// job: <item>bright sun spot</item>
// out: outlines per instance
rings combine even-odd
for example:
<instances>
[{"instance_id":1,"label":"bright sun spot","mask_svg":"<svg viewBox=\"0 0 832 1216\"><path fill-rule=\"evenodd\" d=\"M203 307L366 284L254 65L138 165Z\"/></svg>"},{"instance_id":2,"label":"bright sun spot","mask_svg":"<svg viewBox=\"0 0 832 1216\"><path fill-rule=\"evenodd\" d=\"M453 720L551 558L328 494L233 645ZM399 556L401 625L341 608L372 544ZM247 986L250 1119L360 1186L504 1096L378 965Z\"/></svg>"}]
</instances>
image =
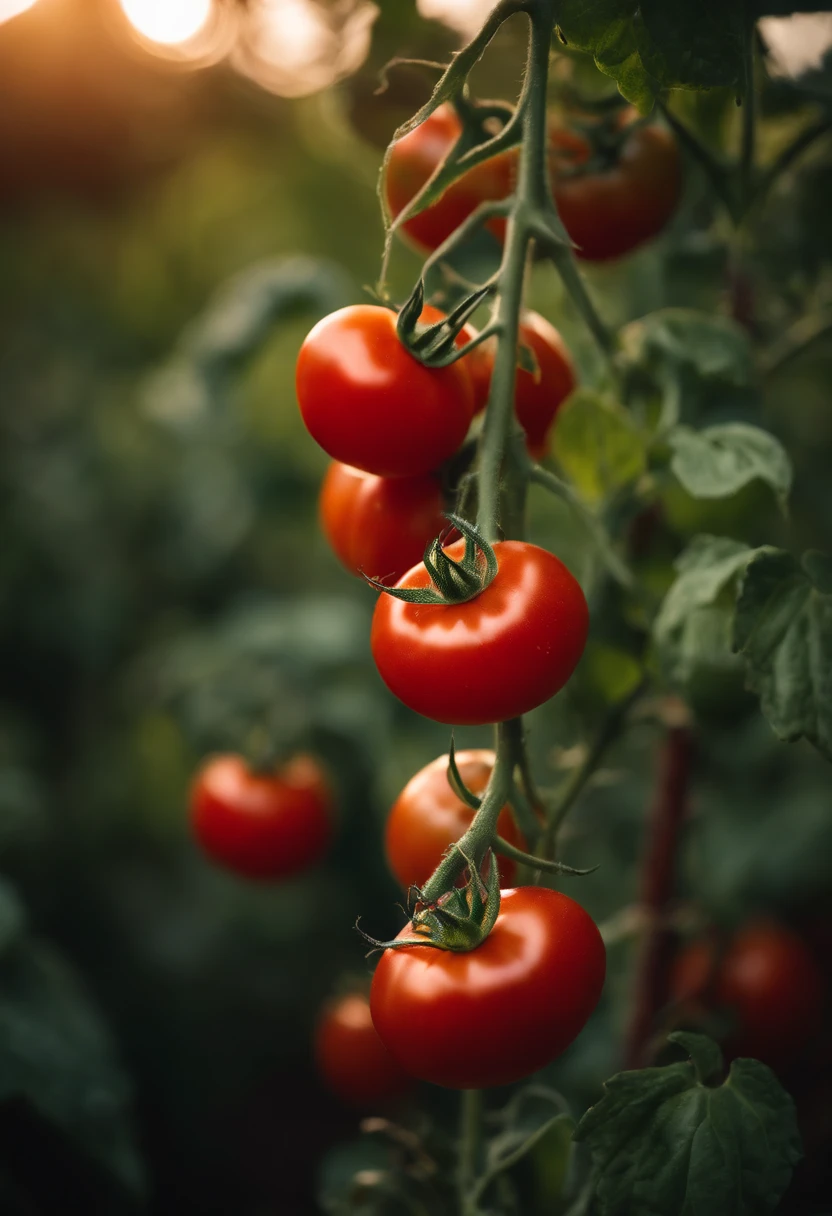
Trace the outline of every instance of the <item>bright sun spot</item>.
<instances>
[{"instance_id":1,"label":"bright sun spot","mask_svg":"<svg viewBox=\"0 0 832 1216\"><path fill-rule=\"evenodd\" d=\"M33 7L36 0L0 0L0 23L18 15Z\"/></svg>"},{"instance_id":2,"label":"bright sun spot","mask_svg":"<svg viewBox=\"0 0 832 1216\"><path fill-rule=\"evenodd\" d=\"M187 41L200 32L210 16L213 0L120 0L121 7L130 22L139 34L154 42L171 46Z\"/></svg>"}]
</instances>

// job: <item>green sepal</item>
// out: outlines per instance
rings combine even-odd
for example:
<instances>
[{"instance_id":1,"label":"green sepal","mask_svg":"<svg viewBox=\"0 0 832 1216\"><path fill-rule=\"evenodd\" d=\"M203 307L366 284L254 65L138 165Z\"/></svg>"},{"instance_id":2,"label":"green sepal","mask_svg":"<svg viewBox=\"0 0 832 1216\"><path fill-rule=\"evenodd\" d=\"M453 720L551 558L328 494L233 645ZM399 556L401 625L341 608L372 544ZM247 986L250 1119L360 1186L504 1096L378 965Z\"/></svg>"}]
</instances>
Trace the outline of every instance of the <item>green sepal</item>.
<instances>
[{"instance_id":1,"label":"green sepal","mask_svg":"<svg viewBox=\"0 0 832 1216\"><path fill-rule=\"evenodd\" d=\"M464 887L455 887L432 903L423 903L419 888L410 888L416 894L416 906L411 918L411 925L414 936L383 941L379 941L364 933L356 924L356 930L376 949L402 949L414 946L428 946L453 952L467 952L477 948L487 937L496 922L500 907L500 887L499 870L493 853L490 849L486 855L488 870L485 882L473 860L464 855L469 871L469 879Z\"/></svg>"},{"instance_id":2,"label":"green sepal","mask_svg":"<svg viewBox=\"0 0 832 1216\"><path fill-rule=\"evenodd\" d=\"M494 848L496 852L516 862L537 870L574 876L585 876L595 872L599 865L588 868L576 868L559 861L535 856L518 848L498 835L494 842Z\"/></svg>"},{"instance_id":3,"label":"green sepal","mask_svg":"<svg viewBox=\"0 0 832 1216\"><path fill-rule=\"evenodd\" d=\"M465 356L470 344L457 347L457 337L469 319L480 305L494 290L494 284L490 282L476 289L460 301L447 316L436 322L425 324L420 322L425 300L424 280L420 279L416 283L410 296L400 311L397 323L397 331L402 344L423 364L430 367L444 367Z\"/></svg>"},{"instance_id":4,"label":"green sepal","mask_svg":"<svg viewBox=\"0 0 832 1216\"><path fill-rule=\"evenodd\" d=\"M444 517L465 537L465 553L461 562L454 561L443 550L441 536L433 540L425 550L424 563L433 583L429 588L410 588L390 587L375 579L365 576L365 580L376 589L408 603L427 605L452 605L464 603L476 597L493 581L498 569L497 560L492 547L479 532L476 527L457 515L450 513Z\"/></svg>"},{"instance_id":5,"label":"green sepal","mask_svg":"<svg viewBox=\"0 0 832 1216\"><path fill-rule=\"evenodd\" d=\"M456 796L472 810L476 811L481 807L482 799L467 788L459 771L456 761L454 738L452 734L449 751L447 777L449 785Z\"/></svg>"}]
</instances>

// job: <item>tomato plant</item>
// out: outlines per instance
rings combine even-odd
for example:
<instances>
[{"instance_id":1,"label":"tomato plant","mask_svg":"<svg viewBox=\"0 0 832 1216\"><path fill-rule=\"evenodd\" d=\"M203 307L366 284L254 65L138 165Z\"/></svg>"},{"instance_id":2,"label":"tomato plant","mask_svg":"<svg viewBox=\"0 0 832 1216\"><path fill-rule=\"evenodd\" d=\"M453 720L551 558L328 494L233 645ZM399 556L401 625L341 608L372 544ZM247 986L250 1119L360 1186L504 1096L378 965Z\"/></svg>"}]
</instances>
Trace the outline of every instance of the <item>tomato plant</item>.
<instances>
[{"instance_id":1,"label":"tomato plant","mask_svg":"<svg viewBox=\"0 0 832 1216\"><path fill-rule=\"evenodd\" d=\"M825 1003L825 989L822 973L810 949L798 934L774 922L750 922L733 934L721 951L713 940L699 940L685 947L675 960L671 974L671 995L679 1003L722 1009L736 1021L726 1044L732 1055L750 1055L777 1067L798 1056L821 1028Z\"/></svg>"},{"instance_id":2,"label":"tomato plant","mask_svg":"<svg viewBox=\"0 0 832 1216\"><path fill-rule=\"evenodd\" d=\"M333 461L322 484L319 502L321 526L335 554L348 570L387 581L395 581L420 560L428 543L445 528L442 490L438 479L431 474L410 478L382 478Z\"/></svg>"},{"instance_id":3,"label":"tomato plant","mask_svg":"<svg viewBox=\"0 0 832 1216\"><path fill-rule=\"evenodd\" d=\"M510 192L516 169L516 155L507 152L473 168L445 191L439 200L402 225L403 231L418 249L434 250L475 210L481 202L505 198ZM462 126L452 106L444 105L439 107L422 123L392 146L385 176L385 195L391 214L397 217L429 179L440 162L451 149L461 134ZM505 229L505 221L494 220L488 225L496 236L502 240Z\"/></svg>"},{"instance_id":4,"label":"tomato plant","mask_svg":"<svg viewBox=\"0 0 832 1216\"><path fill-rule=\"evenodd\" d=\"M385 852L392 872L404 888L423 885L437 867L444 853L461 838L473 820L474 812L453 790L448 780L448 757L443 754L413 776L396 799L387 818L385 837ZM466 788L475 795L481 794L487 786L495 760L494 752L483 749L459 751L455 757L459 774ZM496 829L502 838L521 849L527 844L516 826L510 807L501 809ZM498 861L501 886L511 886L516 874L516 865L510 858L500 857Z\"/></svg>"},{"instance_id":5,"label":"tomato plant","mask_svg":"<svg viewBox=\"0 0 832 1216\"><path fill-rule=\"evenodd\" d=\"M272 773L253 772L241 756L230 754L209 758L195 776L190 793L191 820L195 837L208 855L222 867L251 879L278 879L301 872L319 860L328 847L333 831L333 798L319 764L311 757L300 754Z\"/></svg>"},{"instance_id":6,"label":"tomato plant","mask_svg":"<svg viewBox=\"0 0 832 1216\"><path fill-rule=\"evenodd\" d=\"M319 1016L314 1038L314 1051L317 1068L326 1085L347 1105L364 1108L396 1098L407 1090L411 1079L387 1050L374 1027L368 999L363 993L351 992L329 1002Z\"/></svg>"},{"instance_id":7,"label":"tomato plant","mask_svg":"<svg viewBox=\"0 0 832 1216\"><path fill-rule=\"evenodd\" d=\"M456 365L436 369L424 367L404 348L397 334L395 313L373 305L353 305L325 317L310 331L299 352L296 373L296 389L305 425L322 448L335 460L381 476L415 476L433 471L460 446L473 415L473 392L467 371Z\"/></svg>"},{"instance_id":8,"label":"tomato plant","mask_svg":"<svg viewBox=\"0 0 832 1216\"><path fill-rule=\"evenodd\" d=\"M545 550L523 542L505 541L494 546L498 569L495 578L480 594L460 604L417 604L382 595L376 606L371 633L371 647L378 670L389 689L414 711L441 722L469 725L504 721L527 712L546 701L564 686L582 654L588 630L588 608L579 584L559 560ZM396 587L416 589L430 586L430 576L424 566L414 567ZM463 558L465 541L456 542L446 550L451 560Z\"/></svg>"},{"instance_id":9,"label":"tomato plant","mask_svg":"<svg viewBox=\"0 0 832 1216\"><path fill-rule=\"evenodd\" d=\"M577 257L589 261L603 261L623 256L660 233L676 209L681 191L681 159L675 139L668 130L653 123L646 125L627 110L612 125L590 124L588 133L569 127L553 127L550 132L550 159L553 192L559 215L576 248ZM593 138L603 131L612 138L604 149L593 148Z\"/></svg>"},{"instance_id":10,"label":"tomato plant","mask_svg":"<svg viewBox=\"0 0 832 1216\"><path fill-rule=\"evenodd\" d=\"M599 1000L605 974L605 950L597 927L585 911L570 898L546 888L526 887L501 892L501 911L488 938L474 950L459 954L423 946L385 950L376 969L370 994L374 1026L394 1057L414 1076L449 1088L478 1088L509 1084L534 1072L563 1051L580 1031Z\"/></svg>"}]
</instances>

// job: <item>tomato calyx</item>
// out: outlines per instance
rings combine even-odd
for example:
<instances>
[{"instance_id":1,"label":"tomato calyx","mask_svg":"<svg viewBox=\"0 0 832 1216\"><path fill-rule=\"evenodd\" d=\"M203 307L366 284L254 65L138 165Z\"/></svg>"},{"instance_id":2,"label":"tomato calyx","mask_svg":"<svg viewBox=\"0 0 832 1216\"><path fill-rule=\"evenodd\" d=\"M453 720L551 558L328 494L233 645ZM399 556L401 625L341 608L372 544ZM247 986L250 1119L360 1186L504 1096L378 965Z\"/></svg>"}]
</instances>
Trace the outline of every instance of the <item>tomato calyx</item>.
<instances>
[{"instance_id":1,"label":"tomato calyx","mask_svg":"<svg viewBox=\"0 0 832 1216\"><path fill-rule=\"evenodd\" d=\"M475 526L455 514L448 513L445 517L465 538L465 550L462 560L458 562L449 557L442 547L442 536L435 538L427 547L423 560L431 579L431 586L424 588L390 587L367 576L366 581L379 590L404 602L425 605L458 605L474 599L490 585L498 571L497 559L492 546L488 543Z\"/></svg>"},{"instance_id":2,"label":"tomato calyx","mask_svg":"<svg viewBox=\"0 0 832 1216\"><path fill-rule=\"evenodd\" d=\"M415 887L410 889L416 898L411 917L412 937L398 937L389 941L379 941L358 930L375 950L403 949L415 946L428 946L457 953L469 952L482 944L493 928L500 910L500 887L499 870L493 852L489 849L486 855L487 873L485 881L474 861L463 854L469 873L469 879L463 887L455 887L432 902L423 901L421 889Z\"/></svg>"},{"instance_id":3,"label":"tomato calyx","mask_svg":"<svg viewBox=\"0 0 832 1216\"><path fill-rule=\"evenodd\" d=\"M423 279L419 279L409 297L398 314L397 331L400 341L420 362L429 367L442 367L463 357L474 343L470 342L463 346L458 345L458 339L469 319L487 296L493 292L494 285L489 283L473 291L440 320L427 324L420 320L425 306L425 292Z\"/></svg>"}]
</instances>

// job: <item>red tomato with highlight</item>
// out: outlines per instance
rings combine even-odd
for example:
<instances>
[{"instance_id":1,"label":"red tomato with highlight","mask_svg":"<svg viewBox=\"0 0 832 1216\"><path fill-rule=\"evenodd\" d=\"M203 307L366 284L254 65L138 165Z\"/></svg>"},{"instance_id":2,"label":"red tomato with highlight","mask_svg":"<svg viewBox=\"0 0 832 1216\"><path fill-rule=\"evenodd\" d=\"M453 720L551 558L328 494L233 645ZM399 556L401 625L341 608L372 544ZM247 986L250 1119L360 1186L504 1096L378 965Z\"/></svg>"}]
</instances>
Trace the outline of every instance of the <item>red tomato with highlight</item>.
<instances>
[{"instance_id":1,"label":"red tomato with highlight","mask_svg":"<svg viewBox=\"0 0 832 1216\"><path fill-rule=\"evenodd\" d=\"M319 516L322 529L334 552L345 567L353 573L392 582L396 580L421 559L428 544L449 526L443 515L443 499L439 479L430 473L414 478L382 478L333 461L324 479L319 500Z\"/></svg>"},{"instance_id":2,"label":"red tomato with highlight","mask_svg":"<svg viewBox=\"0 0 832 1216\"><path fill-rule=\"evenodd\" d=\"M379 672L390 690L414 711L439 722L457 725L475 725L502 721L524 714L548 700L566 684L583 652L588 630L588 609L581 587L561 561L543 548L520 541L502 541L493 546L499 569L489 587L463 604L412 605L382 592L375 609L371 633L371 649ZM427 588L431 581L427 569L422 564L411 569L398 583L398 587ZM463 540L444 549L453 560L460 561L465 553Z\"/></svg>"},{"instance_id":3,"label":"red tomato with highlight","mask_svg":"<svg viewBox=\"0 0 832 1216\"><path fill-rule=\"evenodd\" d=\"M527 437L528 450L534 459L541 459L548 451L548 435L559 408L576 386L576 374L569 351L557 329L537 312L528 311L523 314L519 329L519 341L534 352L539 369L534 374L518 366L515 382L515 414ZM485 408L494 361L494 349L488 342L472 351L468 359L480 351L479 361L469 367L474 385L475 409Z\"/></svg>"},{"instance_id":4,"label":"red tomato with highlight","mask_svg":"<svg viewBox=\"0 0 832 1216\"><path fill-rule=\"evenodd\" d=\"M476 166L448 188L437 201L404 224L402 230L420 250L435 250L482 202L502 200L511 193L516 175L517 153L512 149ZM443 104L421 124L393 145L385 175L385 194L391 214L396 218L427 181L458 139L462 129L460 121L452 106ZM505 235L505 220L497 218L485 225L500 241Z\"/></svg>"},{"instance_id":5,"label":"red tomato with highlight","mask_svg":"<svg viewBox=\"0 0 832 1216\"><path fill-rule=\"evenodd\" d=\"M411 778L391 808L386 827L385 846L388 863L393 873L403 887L422 886L433 872L449 847L461 838L471 823L475 812L454 793L447 778L448 756L443 754ZM468 750L455 753L456 764L465 785L473 794L482 794L488 783L496 759L492 750ZM527 844L516 825L510 808L507 804L500 812L496 832L511 844L525 851ZM510 859L497 854L501 885L510 886L516 875L516 864Z\"/></svg>"},{"instance_id":6,"label":"red tomato with highlight","mask_svg":"<svg viewBox=\"0 0 832 1216\"><path fill-rule=\"evenodd\" d=\"M414 477L434 470L458 449L465 437L473 414L473 391L468 371L457 364L444 368L428 368L417 361L400 342L396 329L396 315L388 309L370 305L353 305L330 314L314 326L301 347L296 368L296 389L302 415L310 434L335 461L384 477Z\"/></svg>"},{"instance_id":7,"label":"red tomato with highlight","mask_svg":"<svg viewBox=\"0 0 832 1216\"><path fill-rule=\"evenodd\" d=\"M539 886L503 891L500 912L489 937L473 951L458 953L421 945L383 952L373 979L370 1000L373 1021L381 1039L403 1068L419 1079L454 1089L485 1088L513 1083L530 1075L561 1054L579 1034L599 1000L605 977L605 948L596 924L580 905L561 893ZM398 936L412 936L409 923Z\"/></svg>"},{"instance_id":8,"label":"red tomato with highlight","mask_svg":"<svg viewBox=\"0 0 832 1216\"><path fill-rule=\"evenodd\" d=\"M311 756L299 755L271 774L253 773L241 756L231 754L212 757L200 768L191 787L190 810L193 832L205 852L222 867L252 879L279 879L301 872L320 859L328 847L333 831L333 797L319 765Z\"/></svg>"},{"instance_id":9,"label":"red tomato with highlight","mask_svg":"<svg viewBox=\"0 0 832 1216\"><path fill-rule=\"evenodd\" d=\"M684 948L674 961L669 988L674 1001L698 1004L703 1009L722 1009L733 1014L738 1025L724 1046L732 1056L748 1056L778 1067L798 1056L807 1042L821 1029L824 1005L824 985L822 972L811 951L799 936L787 928L768 922L751 922L735 934L720 957L713 941L697 941Z\"/></svg>"},{"instance_id":10,"label":"red tomato with highlight","mask_svg":"<svg viewBox=\"0 0 832 1216\"><path fill-rule=\"evenodd\" d=\"M411 1079L386 1048L374 1027L367 997L360 993L350 993L325 1005L315 1032L314 1051L317 1068L327 1087L347 1105L363 1108L389 1101L405 1092L411 1083Z\"/></svg>"},{"instance_id":11,"label":"red tomato with highlight","mask_svg":"<svg viewBox=\"0 0 832 1216\"><path fill-rule=\"evenodd\" d=\"M655 124L645 125L633 121L635 111L627 110L619 119L625 134L617 153L611 157L608 167L600 169L585 167L593 155L589 140L577 130L558 128L550 129L550 161L554 199L561 219L582 260L601 261L621 257L657 235L664 227L676 209L681 192L681 160L676 140L668 130Z\"/></svg>"}]
</instances>

